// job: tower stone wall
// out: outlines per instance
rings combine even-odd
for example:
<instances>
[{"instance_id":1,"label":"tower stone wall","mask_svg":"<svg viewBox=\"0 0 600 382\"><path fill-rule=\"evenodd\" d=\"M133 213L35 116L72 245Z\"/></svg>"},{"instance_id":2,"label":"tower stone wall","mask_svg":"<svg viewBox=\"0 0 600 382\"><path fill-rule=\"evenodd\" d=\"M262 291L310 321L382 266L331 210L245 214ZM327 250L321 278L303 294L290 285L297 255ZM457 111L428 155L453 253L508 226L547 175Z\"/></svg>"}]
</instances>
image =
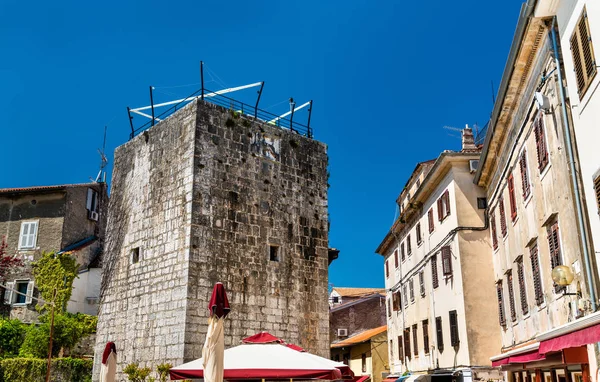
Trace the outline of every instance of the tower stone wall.
<instances>
[{"instance_id":1,"label":"tower stone wall","mask_svg":"<svg viewBox=\"0 0 600 382\"><path fill-rule=\"evenodd\" d=\"M246 336L264 330L322 356L329 355L328 281L327 153L325 145L283 128L252 120L203 101L193 102L116 149L108 220L102 295L95 355L95 378L97 378L102 351L107 341L115 341L119 352L119 373L128 363L135 362L148 366L169 362L175 365L200 357L207 329L208 303L213 284L220 281L225 285L232 307L225 329L225 347L235 346Z\"/></svg>"}]
</instances>

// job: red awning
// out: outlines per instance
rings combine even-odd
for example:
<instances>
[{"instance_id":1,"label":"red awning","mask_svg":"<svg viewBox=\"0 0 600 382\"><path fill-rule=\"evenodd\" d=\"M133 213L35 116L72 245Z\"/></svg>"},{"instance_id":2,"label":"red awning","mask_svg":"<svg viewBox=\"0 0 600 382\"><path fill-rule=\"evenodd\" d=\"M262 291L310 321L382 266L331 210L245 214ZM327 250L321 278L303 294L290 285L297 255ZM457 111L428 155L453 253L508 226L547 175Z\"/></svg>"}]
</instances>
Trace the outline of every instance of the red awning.
<instances>
[{"instance_id":1,"label":"red awning","mask_svg":"<svg viewBox=\"0 0 600 382\"><path fill-rule=\"evenodd\" d=\"M600 342L600 324L592 326L576 331L557 337L540 342L539 352L542 354L558 351L568 348L578 347L598 342Z\"/></svg>"},{"instance_id":2,"label":"red awning","mask_svg":"<svg viewBox=\"0 0 600 382\"><path fill-rule=\"evenodd\" d=\"M545 359L545 357L542 353L541 355L538 350L528 352L514 355L508 357L493 361L492 364L493 367L496 367L509 364L519 364L537 361Z\"/></svg>"},{"instance_id":3,"label":"red awning","mask_svg":"<svg viewBox=\"0 0 600 382\"><path fill-rule=\"evenodd\" d=\"M370 376L368 375L364 376L358 376L353 379L353 382L364 382L369 379L370 379Z\"/></svg>"}]
</instances>

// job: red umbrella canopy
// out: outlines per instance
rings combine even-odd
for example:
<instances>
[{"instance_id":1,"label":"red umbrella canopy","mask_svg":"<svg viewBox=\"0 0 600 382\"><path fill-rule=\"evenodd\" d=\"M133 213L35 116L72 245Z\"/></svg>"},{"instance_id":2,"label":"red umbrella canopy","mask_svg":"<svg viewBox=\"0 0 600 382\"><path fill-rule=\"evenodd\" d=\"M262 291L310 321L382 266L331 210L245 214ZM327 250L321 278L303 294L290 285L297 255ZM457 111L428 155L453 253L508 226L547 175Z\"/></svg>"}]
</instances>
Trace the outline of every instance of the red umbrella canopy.
<instances>
[{"instance_id":1,"label":"red umbrella canopy","mask_svg":"<svg viewBox=\"0 0 600 382\"><path fill-rule=\"evenodd\" d=\"M225 317L230 311L230 307L225 289L222 283L218 281L214 286L211 298L209 304L208 308L211 315L215 315L219 318Z\"/></svg>"},{"instance_id":2,"label":"red umbrella canopy","mask_svg":"<svg viewBox=\"0 0 600 382\"><path fill-rule=\"evenodd\" d=\"M278 343L283 344L284 342L283 340L274 336L267 332L261 332L246 338L242 340L242 343L247 344L259 344L274 343Z\"/></svg>"},{"instance_id":3,"label":"red umbrella canopy","mask_svg":"<svg viewBox=\"0 0 600 382\"><path fill-rule=\"evenodd\" d=\"M294 350L301 352L306 352L306 350L299 346L294 344L286 344L286 346Z\"/></svg>"}]
</instances>

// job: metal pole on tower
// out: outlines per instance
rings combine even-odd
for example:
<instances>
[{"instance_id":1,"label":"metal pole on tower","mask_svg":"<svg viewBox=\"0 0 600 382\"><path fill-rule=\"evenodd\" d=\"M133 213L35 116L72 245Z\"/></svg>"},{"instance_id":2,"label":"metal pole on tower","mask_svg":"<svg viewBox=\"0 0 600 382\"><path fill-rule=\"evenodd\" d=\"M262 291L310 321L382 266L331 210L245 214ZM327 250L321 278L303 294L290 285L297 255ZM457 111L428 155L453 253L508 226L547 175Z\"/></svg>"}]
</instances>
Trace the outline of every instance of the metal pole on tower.
<instances>
[{"instance_id":1,"label":"metal pole on tower","mask_svg":"<svg viewBox=\"0 0 600 382\"><path fill-rule=\"evenodd\" d=\"M204 82L203 65L203 61L201 61L200 66L201 84L201 100L204 100Z\"/></svg>"},{"instance_id":2,"label":"metal pole on tower","mask_svg":"<svg viewBox=\"0 0 600 382\"><path fill-rule=\"evenodd\" d=\"M258 95L257 100L255 106L255 110L254 117L256 120L257 116L258 108L259 103L262 93L264 86L264 80L261 84L260 90L258 91Z\"/></svg>"},{"instance_id":3,"label":"metal pole on tower","mask_svg":"<svg viewBox=\"0 0 600 382\"><path fill-rule=\"evenodd\" d=\"M151 126L154 126L155 121L155 117L153 99L153 88L151 85L149 88L150 93L150 97L151 107L152 117Z\"/></svg>"}]
</instances>

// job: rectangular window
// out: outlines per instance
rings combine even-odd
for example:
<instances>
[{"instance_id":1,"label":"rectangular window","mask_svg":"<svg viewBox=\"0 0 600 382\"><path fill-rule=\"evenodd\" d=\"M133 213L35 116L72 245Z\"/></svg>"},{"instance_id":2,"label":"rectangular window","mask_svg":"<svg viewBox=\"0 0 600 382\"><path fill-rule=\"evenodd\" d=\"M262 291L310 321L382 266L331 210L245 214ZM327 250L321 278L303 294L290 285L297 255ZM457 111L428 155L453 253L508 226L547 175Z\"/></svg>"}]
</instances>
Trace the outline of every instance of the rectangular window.
<instances>
[{"instance_id":1,"label":"rectangular window","mask_svg":"<svg viewBox=\"0 0 600 382\"><path fill-rule=\"evenodd\" d=\"M409 282L409 286L410 296L411 302L414 302L415 299L414 288L413 278L410 278Z\"/></svg>"},{"instance_id":2,"label":"rectangular window","mask_svg":"<svg viewBox=\"0 0 600 382\"><path fill-rule=\"evenodd\" d=\"M500 198L499 203L500 224L501 231L502 237L506 237L507 231L506 217L505 214L504 203L503 198Z\"/></svg>"},{"instance_id":3,"label":"rectangular window","mask_svg":"<svg viewBox=\"0 0 600 382\"><path fill-rule=\"evenodd\" d=\"M423 338L424 348L424 352L425 354L429 354L429 345L428 320L423 320L422 322Z\"/></svg>"},{"instance_id":4,"label":"rectangular window","mask_svg":"<svg viewBox=\"0 0 600 382\"><path fill-rule=\"evenodd\" d=\"M386 260L385 265L386 278L389 278L389 267L388 260Z\"/></svg>"},{"instance_id":5,"label":"rectangular window","mask_svg":"<svg viewBox=\"0 0 600 382\"><path fill-rule=\"evenodd\" d=\"M5 304L10 305L17 304L22 305L31 304L34 288L34 281L30 280L15 280L17 281L7 282L6 285L4 299Z\"/></svg>"},{"instance_id":6,"label":"rectangular window","mask_svg":"<svg viewBox=\"0 0 600 382\"><path fill-rule=\"evenodd\" d=\"M402 336L398 336L398 359L404 362L403 349L403 341ZM393 350L393 347L392 348ZM393 360L393 357L392 358Z\"/></svg>"},{"instance_id":7,"label":"rectangular window","mask_svg":"<svg viewBox=\"0 0 600 382\"><path fill-rule=\"evenodd\" d=\"M499 280L496 285L497 293L498 306L499 318L499 322L500 326L505 327L506 325L505 311L504 308L503 291L502 280Z\"/></svg>"},{"instance_id":8,"label":"rectangular window","mask_svg":"<svg viewBox=\"0 0 600 382\"><path fill-rule=\"evenodd\" d=\"M428 212L428 217L429 233L432 233L434 230L434 225L433 212L433 208L430 208Z\"/></svg>"},{"instance_id":9,"label":"rectangular window","mask_svg":"<svg viewBox=\"0 0 600 382\"><path fill-rule=\"evenodd\" d=\"M394 311L398 311L402 309L401 302L401 294L399 290L393 293L393 309Z\"/></svg>"},{"instance_id":10,"label":"rectangular window","mask_svg":"<svg viewBox=\"0 0 600 382\"><path fill-rule=\"evenodd\" d=\"M523 199L526 200L530 194L530 185L528 173L527 159L526 155L526 151L524 150L521 155L519 162L522 184L522 191Z\"/></svg>"},{"instance_id":11,"label":"rectangular window","mask_svg":"<svg viewBox=\"0 0 600 382\"><path fill-rule=\"evenodd\" d=\"M394 253L395 268L398 268L399 263L398 258L398 250L395 250Z\"/></svg>"},{"instance_id":12,"label":"rectangular window","mask_svg":"<svg viewBox=\"0 0 600 382\"><path fill-rule=\"evenodd\" d=\"M450 191L446 190L437 201L438 213L438 219L439 221L443 221L450 213L450 209L449 192Z\"/></svg>"},{"instance_id":13,"label":"rectangular window","mask_svg":"<svg viewBox=\"0 0 600 382\"><path fill-rule=\"evenodd\" d=\"M451 345L454 347L458 346L460 341L459 340L459 335L457 317L457 311L454 310L449 312L450 329L451 339Z\"/></svg>"},{"instance_id":14,"label":"rectangular window","mask_svg":"<svg viewBox=\"0 0 600 382\"><path fill-rule=\"evenodd\" d=\"M22 222L21 225L20 235L19 242L19 249L33 249L36 247L38 227L38 221L31 221L29 222Z\"/></svg>"},{"instance_id":15,"label":"rectangular window","mask_svg":"<svg viewBox=\"0 0 600 382\"><path fill-rule=\"evenodd\" d=\"M401 244L401 252L400 250L401 254L401 260L404 261L406 257L405 252L405 244L403 241Z\"/></svg>"},{"instance_id":16,"label":"rectangular window","mask_svg":"<svg viewBox=\"0 0 600 382\"><path fill-rule=\"evenodd\" d=\"M420 222L416 224L416 235L417 245L420 245L422 242L422 237L421 226Z\"/></svg>"},{"instance_id":17,"label":"rectangular window","mask_svg":"<svg viewBox=\"0 0 600 382\"><path fill-rule=\"evenodd\" d=\"M433 255L431 259L432 282L432 285L434 289L438 287L439 285L438 275L437 264L437 256Z\"/></svg>"},{"instance_id":18,"label":"rectangular window","mask_svg":"<svg viewBox=\"0 0 600 382\"><path fill-rule=\"evenodd\" d=\"M495 210L492 210L490 214L490 218L491 234L492 238L493 248L495 251L498 247L498 241L496 227Z\"/></svg>"},{"instance_id":19,"label":"rectangular window","mask_svg":"<svg viewBox=\"0 0 600 382\"><path fill-rule=\"evenodd\" d=\"M511 215L511 220L514 222L517 216L517 211L515 194L514 185L514 178L512 174L511 174L508 179L508 183L509 199Z\"/></svg>"},{"instance_id":20,"label":"rectangular window","mask_svg":"<svg viewBox=\"0 0 600 382\"><path fill-rule=\"evenodd\" d=\"M509 305L510 309L511 319L513 322L516 321L516 312L514 296L513 281L512 270L507 271L507 282L509 298Z\"/></svg>"},{"instance_id":21,"label":"rectangular window","mask_svg":"<svg viewBox=\"0 0 600 382\"><path fill-rule=\"evenodd\" d=\"M600 213L600 176L598 176L593 180L594 186L595 194L597 205L598 210Z\"/></svg>"},{"instance_id":22,"label":"rectangular window","mask_svg":"<svg viewBox=\"0 0 600 382\"><path fill-rule=\"evenodd\" d=\"M407 307L408 305L407 291L407 287L405 283L402 287L403 293L404 306Z\"/></svg>"},{"instance_id":23,"label":"rectangular window","mask_svg":"<svg viewBox=\"0 0 600 382\"><path fill-rule=\"evenodd\" d=\"M484 197L478 197L477 200L477 208L480 209L486 209L487 207L487 199Z\"/></svg>"},{"instance_id":24,"label":"rectangular window","mask_svg":"<svg viewBox=\"0 0 600 382\"><path fill-rule=\"evenodd\" d=\"M552 225L547 227L548 240L551 264L551 269L554 269L555 267L563 264L561 251L559 231L558 222L554 222ZM559 292L565 288L555 284L555 292Z\"/></svg>"},{"instance_id":25,"label":"rectangular window","mask_svg":"<svg viewBox=\"0 0 600 382\"><path fill-rule=\"evenodd\" d=\"M530 249L530 257L532 268L532 276L535 294L536 304L541 305L544 300L541 278L539 260L538 251L538 247L535 243Z\"/></svg>"},{"instance_id":26,"label":"rectangular window","mask_svg":"<svg viewBox=\"0 0 600 382\"><path fill-rule=\"evenodd\" d=\"M411 359L411 352L410 335L410 331L409 329L405 329L404 332L404 353L405 357L408 357L408 359Z\"/></svg>"},{"instance_id":27,"label":"rectangular window","mask_svg":"<svg viewBox=\"0 0 600 382\"><path fill-rule=\"evenodd\" d=\"M525 279L524 274L523 257L521 256L517 261L517 267L520 296L521 306L523 315L526 315L528 312L528 304L527 299Z\"/></svg>"},{"instance_id":28,"label":"rectangular window","mask_svg":"<svg viewBox=\"0 0 600 382\"><path fill-rule=\"evenodd\" d=\"M131 264L135 264L139 262L140 260L140 248L138 247L136 247L131 249L130 254Z\"/></svg>"},{"instance_id":29,"label":"rectangular window","mask_svg":"<svg viewBox=\"0 0 600 382\"><path fill-rule=\"evenodd\" d=\"M442 353L444 349L443 333L442 324L442 318L440 317L436 317L436 329L437 347L440 353Z\"/></svg>"},{"instance_id":30,"label":"rectangular window","mask_svg":"<svg viewBox=\"0 0 600 382\"><path fill-rule=\"evenodd\" d=\"M388 299L387 301L388 313L388 317L391 317L392 313L392 308L391 303L392 305L392 301L394 298L392 294L392 299Z\"/></svg>"},{"instance_id":31,"label":"rectangular window","mask_svg":"<svg viewBox=\"0 0 600 382\"><path fill-rule=\"evenodd\" d=\"M539 171L541 172L545 169L549 162L549 158L547 149L546 138L544 128L543 113L540 111L534 121L534 133L535 137Z\"/></svg>"},{"instance_id":32,"label":"rectangular window","mask_svg":"<svg viewBox=\"0 0 600 382\"><path fill-rule=\"evenodd\" d=\"M425 288L424 276L424 272L422 269L419 273L419 277L420 293L421 296L424 297L426 293Z\"/></svg>"},{"instance_id":33,"label":"rectangular window","mask_svg":"<svg viewBox=\"0 0 600 382\"><path fill-rule=\"evenodd\" d=\"M417 324L415 324L412 326L413 342L413 351L415 356L418 356L418 328Z\"/></svg>"},{"instance_id":34,"label":"rectangular window","mask_svg":"<svg viewBox=\"0 0 600 382\"><path fill-rule=\"evenodd\" d=\"M451 250L449 246L445 246L441 248L442 263L443 269L443 275L447 277L452 275L452 267Z\"/></svg>"},{"instance_id":35,"label":"rectangular window","mask_svg":"<svg viewBox=\"0 0 600 382\"><path fill-rule=\"evenodd\" d=\"M97 213L99 209L98 206L99 205L98 200L98 192L90 188L88 188L87 193L86 205L86 209L90 212L95 212ZM90 216L88 213L88 217Z\"/></svg>"},{"instance_id":36,"label":"rectangular window","mask_svg":"<svg viewBox=\"0 0 600 382\"><path fill-rule=\"evenodd\" d=\"M579 97L581 99L589 87L597 72L597 65L595 58L591 35L586 8L584 8L571 37L570 42L570 47L573 60Z\"/></svg>"},{"instance_id":37,"label":"rectangular window","mask_svg":"<svg viewBox=\"0 0 600 382\"><path fill-rule=\"evenodd\" d=\"M407 253L408 256L411 256L412 252L412 247L411 238L410 234L408 234L406 239Z\"/></svg>"},{"instance_id":38,"label":"rectangular window","mask_svg":"<svg viewBox=\"0 0 600 382\"><path fill-rule=\"evenodd\" d=\"M279 248L278 246L270 245L269 248L269 253L270 261L280 262Z\"/></svg>"}]
</instances>

